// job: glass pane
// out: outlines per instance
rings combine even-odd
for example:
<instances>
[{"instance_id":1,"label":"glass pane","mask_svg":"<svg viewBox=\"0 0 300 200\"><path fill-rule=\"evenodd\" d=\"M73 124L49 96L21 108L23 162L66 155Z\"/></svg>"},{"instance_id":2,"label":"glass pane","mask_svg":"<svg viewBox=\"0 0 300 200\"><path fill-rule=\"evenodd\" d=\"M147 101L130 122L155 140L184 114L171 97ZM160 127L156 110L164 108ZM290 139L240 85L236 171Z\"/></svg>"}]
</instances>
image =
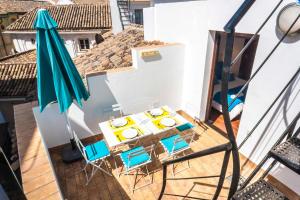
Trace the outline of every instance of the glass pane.
<instances>
[{"instance_id":1,"label":"glass pane","mask_svg":"<svg viewBox=\"0 0 300 200\"><path fill-rule=\"evenodd\" d=\"M91 48L89 46L89 40L86 40L86 45L85 43L86 49L87 49Z\"/></svg>"}]
</instances>

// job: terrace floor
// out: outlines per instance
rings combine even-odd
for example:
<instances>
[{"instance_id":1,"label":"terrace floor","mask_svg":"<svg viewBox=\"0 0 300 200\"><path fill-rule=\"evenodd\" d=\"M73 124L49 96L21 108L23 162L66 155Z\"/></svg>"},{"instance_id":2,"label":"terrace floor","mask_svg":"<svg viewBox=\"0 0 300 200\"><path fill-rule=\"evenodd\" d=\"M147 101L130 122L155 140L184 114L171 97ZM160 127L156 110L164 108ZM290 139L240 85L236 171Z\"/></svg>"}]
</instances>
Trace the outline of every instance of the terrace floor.
<instances>
[{"instance_id":1,"label":"terrace floor","mask_svg":"<svg viewBox=\"0 0 300 200\"><path fill-rule=\"evenodd\" d=\"M157 160L149 166L149 170L152 171L151 175L153 179L153 184L137 190L133 194L129 188L128 176L123 175L119 178L117 175L117 170L112 159L109 160L109 165L111 166L113 175L112 177L106 175L102 172L98 171L88 186L85 185L85 175L81 170L84 165L84 161L80 161L70 164L65 164L61 159L60 152L62 147L56 147L50 150L51 157L64 197L71 200L100 199L106 200L115 199L135 199L140 200L144 199L151 200L157 199L161 189L162 181L162 176L161 163ZM191 196L206 199L212 199L218 179L213 177L212 179L197 179L186 181L187 180L168 181L165 192ZM224 153L218 153L213 156L198 158L190 161L191 167L188 169L176 174L176 178L197 176L218 175L220 171ZM192 146L193 152L215 146L227 142L225 138L214 130L210 128L206 130L199 126L196 126L195 130L197 134L196 139ZM254 169L254 165L247 161L241 154L242 175L246 176ZM278 189L290 195L290 199L299 199L292 195L291 191L274 179L270 177L269 181L275 183L278 187ZM154 138L148 138L140 142L145 145L155 142L160 138L176 131L172 130ZM227 179L218 199L227 199L229 182ZM137 186L142 185L144 180L140 175L137 180ZM87 143L96 140L101 139L101 135L88 139ZM158 157L163 158L164 154L158 144L157 152L161 155ZM164 196L164 199L183 199L173 196ZM231 175L232 166L230 162L227 175ZM180 170L185 164L176 166L176 170ZM171 177L171 165L168 169L168 177ZM133 181L133 176L130 176L131 181ZM119 162L117 167L120 168Z\"/></svg>"}]
</instances>

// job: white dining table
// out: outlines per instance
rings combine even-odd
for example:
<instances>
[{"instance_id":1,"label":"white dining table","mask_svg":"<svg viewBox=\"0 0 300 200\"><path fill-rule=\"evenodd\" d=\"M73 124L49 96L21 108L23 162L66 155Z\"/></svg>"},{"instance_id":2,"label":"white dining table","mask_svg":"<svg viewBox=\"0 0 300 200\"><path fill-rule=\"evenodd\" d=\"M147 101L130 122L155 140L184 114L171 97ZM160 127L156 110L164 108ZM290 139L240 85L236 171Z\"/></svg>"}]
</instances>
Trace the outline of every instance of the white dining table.
<instances>
[{"instance_id":1,"label":"white dining table","mask_svg":"<svg viewBox=\"0 0 300 200\"><path fill-rule=\"evenodd\" d=\"M99 126L109 147L113 148L119 145L129 143L150 135L155 135L177 127L189 122L187 120L173 110L168 106L163 106L158 109L162 109L165 113L161 116L151 116L149 110L135 114L130 115L122 117L123 118L130 119L131 123L122 127L117 127L119 128L112 127L112 121L110 120L99 123ZM144 134L137 135L136 137L129 139L125 139L121 141L120 138L118 138L116 133L121 134L125 130L131 128L138 128ZM164 118L172 118L177 122L171 127L161 125L160 122Z\"/></svg>"}]
</instances>

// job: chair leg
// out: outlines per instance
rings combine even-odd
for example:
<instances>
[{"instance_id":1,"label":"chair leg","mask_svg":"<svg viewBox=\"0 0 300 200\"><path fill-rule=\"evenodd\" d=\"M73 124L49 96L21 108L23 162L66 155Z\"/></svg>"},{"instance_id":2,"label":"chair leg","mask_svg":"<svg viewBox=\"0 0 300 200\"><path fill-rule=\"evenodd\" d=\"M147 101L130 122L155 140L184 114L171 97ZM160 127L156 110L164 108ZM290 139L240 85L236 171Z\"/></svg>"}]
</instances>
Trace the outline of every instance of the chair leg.
<instances>
[{"instance_id":1,"label":"chair leg","mask_svg":"<svg viewBox=\"0 0 300 200\"><path fill-rule=\"evenodd\" d=\"M87 173L86 172L86 176L87 180L86 185L88 185L95 173L95 168L96 167L92 166L92 171L90 176L88 177Z\"/></svg>"},{"instance_id":2,"label":"chair leg","mask_svg":"<svg viewBox=\"0 0 300 200\"><path fill-rule=\"evenodd\" d=\"M117 163L115 157L113 157L115 165L115 168L117 172L118 177L120 177L122 169L123 169L123 164L121 170L118 170L118 168Z\"/></svg>"},{"instance_id":3,"label":"chair leg","mask_svg":"<svg viewBox=\"0 0 300 200\"><path fill-rule=\"evenodd\" d=\"M175 177L175 164L172 164L172 176ZM173 155L173 161L175 159L175 155Z\"/></svg>"},{"instance_id":4,"label":"chair leg","mask_svg":"<svg viewBox=\"0 0 300 200\"><path fill-rule=\"evenodd\" d=\"M147 175L149 178L149 184L152 184L153 182L153 178L150 177L150 173L149 172L147 164L146 166L145 166L147 171Z\"/></svg>"},{"instance_id":5,"label":"chair leg","mask_svg":"<svg viewBox=\"0 0 300 200\"><path fill-rule=\"evenodd\" d=\"M94 175L96 174L97 170L100 170L106 174L110 176L113 176L108 172L108 167L105 159L104 159L100 161L99 165L94 164L90 163L90 164L92 168L91 174L89 175L88 176L87 167L89 164L87 163L83 169L84 173L85 171L86 181L87 179L86 185L88 185ZM103 161L105 165L107 169L107 170L103 169L101 166L103 163Z\"/></svg>"},{"instance_id":6,"label":"chair leg","mask_svg":"<svg viewBox=\"0 0 300 200\"><path fill-rule=\"evenodd\" d=\"M136 171L134 179L134 182L132 188L132 193L134 193L136 181L137 179L139 168L137 168Z\"/></svg>"},{"instance_id":7,"label":"chair leg","mask_svg":"<svg viewBox=\"0 0 300 200\"><path fill-rule=\"evenodd\" d=\"M187 160L187 168L190 168L190 160ZM183 155L186 156L185 152L183 152Z\"/></svg>"},{"instance_id":8,"label":"chair leg","mask_svg":"<svg viewBox=\"0 0 300 200\"><path fill-rule=\"evenodd\" d=\"M127 178L128 184L129 182L129 187L132 191L132 195L134 193L134 189L131 183L131 181L129 175L129 171L126 171L125 174Z\"/></svg>"},{"instance_id":9,"label":"chair leg","mask_svg":"<svg viewBox=\"0 0 300 200\"><path fill-rule=\"evenodd\" d=\"M85 173L86 180L88 181L88 176L86 168L87 168L88 164L86 164L84 168L83 169L83 170Z\"/></svg>"},{"instance_id":10,"label":"chair leg","mask_svg":"<svg viewBox=\"0 0 300 200\"><path fill-rule=\"evenodd\" d=\"M145 165L146 171L146 173L142 173L147 176L148 176L149 181L147 184L147 182L143 185L140 186L136 188L136 183L137 177L139 173L138 173L141 168L137 168L136 171L134 179L134 183L133 184L131 188L131 184L130 185L131 189L132 187L132 193L134 193L134 191L144 187L153 183L153 180L150 176L149 170L147 165Z\"/></svg>"},{"instance_id":11,"label":"chair leg","mask_svg":"<svg viewBox=\"0 0 300 200\"><path fill-rule=\"evenodd\" d=\"M120 171L118 173L118 177L120 177L124 167L122 164Z\"/></svg>"},{"instance_id":12,"label":"chair leg","mask_svg":"<svg viewBox=\"0 0 300 200\"><path fill-rule=\"evenodd\" d=\"M112 176L109 172L100 167L97 167L100 171L104 172L106 175L111 176Z\"/></svg>"},{"instance_id":13,"label":"chair leg","mask_svg":"<svg viewBox=\"0 0 300 200\"><path fill-rule=\"evenodd\" d=\"M106 159L104 159L101 164L100 164L99 169L105 173L110 176L112 176L112 175L111 172L110 174L108 170L109 168L107 164ZM104 169L100 167L101 166L104 161L104 164L106 168L106 170L104 170Z\"/></svg>"},{"instance_id":14,"label":"chair leg","mask_svg":"<svg viewBox=\"0 0 300 200\"><path fill-rule=\"evenodd\" d=\"M176 172L175 171L175 166L176 165L172 164L172 174L174 178L176 174L182 172L182 171L187 169L190 168L190 163L188 159L187 161L187 167L184 168ZM173 159L177 158L177 156L175 155L173 155ZM183 164L184 167L184 163L182 162L180 163ZM184 151L183 154L184 155L185 155Z\"/></svg>"}]
</instances>

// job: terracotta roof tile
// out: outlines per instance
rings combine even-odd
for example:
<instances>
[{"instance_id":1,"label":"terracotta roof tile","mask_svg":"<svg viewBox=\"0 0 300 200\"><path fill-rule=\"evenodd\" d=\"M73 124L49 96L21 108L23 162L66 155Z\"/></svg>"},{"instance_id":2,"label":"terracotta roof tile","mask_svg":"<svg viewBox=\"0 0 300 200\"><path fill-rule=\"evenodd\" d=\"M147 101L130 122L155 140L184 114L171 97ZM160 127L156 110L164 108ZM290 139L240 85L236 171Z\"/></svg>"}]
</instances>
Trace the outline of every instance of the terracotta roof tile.
<instances>
[{"instance_id":1,"label":"terracotta roof tile","mask_svg":"<svg viewBox=\"0 0 300 200\"><path fill-rule=\"evenodd\" d=\"M51 5L47 2L31 1L15 1L3 0L5 1L0 1L0 14L15 13L24 13L28 12L34 8L39 7L47 6Z\"/></svg>"},{"instance_id":2,"label":"terracotta roof tile","mask_svg":"<svg viewBox=\"0 0 300 200\"><path fill-rule=\"evenodd\" d=\"M72 1L76 4L93 4L102 3L106 3L110 0L74 0Z\"/></svg>"},{"instance_id":3,"label":"terracotta roof tile","mask_svg":"<svg viewBox=\"0 0 300 200\"><path fill-rule=\"evenodd\" d=\"M58 30L65 31L75 31L92 30L107 29L111 29L111 19L110 8L108 4L74 4L72 5L62 5L46 7L50 14L53 18L58 24ZM15 22L9 25L5 30L12 31L34 31L33 26L36 15L38 9L34 9L24 15Z\"/></svg>"},{"instance_id":4,"label":"terracotta roof tile","mask_svg":"<svg viewBox=\"0 0 300 200\"><path fill-rule=\"evenodd\" d=\"M133 26L131 25L121 33L111 36L106 39L101 43L95 46L87 52L74 58L75 65L76 65L79 72L84 78L86 74L95 73L114 69L119 68L131 67L132 65L131 49L136 47L162 45L163 43L159 41L145 41L142 27L138 26Z\"/></svg>"},{"instance_id":5,"label":"terracotta roof tile","mask_svg":"<svg viewBox=\"0 0 300 200\"><path fill-rule=\"evenodd\" d=\"M31 50L23 52L8 56L0 58L0 64L3 63L11 63L9 64L16 63L35 63L36 61L36 50Z\"/></svg>"},{"instance_id":6,"label":"terracotta roof tile","mask_svg":"<svg viewBox=\"0 0 300 200\"><path fill-rule=\"evenodd\" d=\"M131 49L136 47L162 45L163 43L159 41L145 41L144 38L143 29L138 26L130 26L122 32L114 36L110 31L104 35L105 40L85 53L74 58L74 62L78 70L84 78L86 74L112 70L119 68L131 67L132 65ZM0 59L0 97L31 97L33 98L36 93L36 50L32 50L7 57Z\"/></svg>"},{"instance_id":7,"label":"terracotta roof tile","mask_svg":"<svg viewBox=\"0 0 300 200\"><path fill-rule=\"evenodd\" d=\"M36 78L36 64L34 63L18 63L20 64L15 63L11 64L7 63L1 63L0 66L0 97L5 98L21 97L24 98L35 98Z\"/></svg>"}]
</instances>

